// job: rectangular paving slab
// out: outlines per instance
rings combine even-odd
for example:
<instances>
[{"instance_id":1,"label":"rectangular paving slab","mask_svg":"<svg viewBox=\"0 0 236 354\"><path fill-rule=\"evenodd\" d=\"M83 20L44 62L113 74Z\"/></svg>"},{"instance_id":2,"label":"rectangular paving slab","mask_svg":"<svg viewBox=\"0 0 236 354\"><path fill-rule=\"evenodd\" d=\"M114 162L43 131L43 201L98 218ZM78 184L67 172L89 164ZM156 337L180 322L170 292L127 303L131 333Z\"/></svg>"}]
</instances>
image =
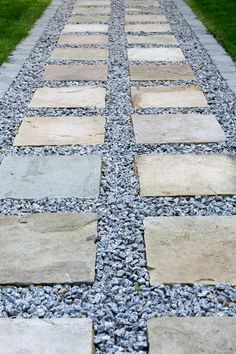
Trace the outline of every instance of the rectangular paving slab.
<instances>
[{"instance_id":1,"label":"rectangular paving slab","mask_svg":"<svg viewBox=\"0 0 236 354\"><path fill-rule=\"evenodd\" d=\"M89 16L77 15L76 15L69 17L68 22L69 23L91 23L106 22L106 24L109 20L109 16L107 15Z\"/></svg>"},{"instance_id":2,"label":"rectangular paving slab","mask_svg":"<svg viewBox=\"0 0 236 354\"><path fill-rule=\"evenodd\" d=\"M160 15L156 14L152 15L144 14L136 14L130 15L132 14L127 14L125 17L125 19L126 23L141 22L139 23L152 22L167 22L167 19L165 15Z\"/></svg>"},{"instance_id":3,"label":"rectangular paving slab","mask_svg":"<svg viewBox=\"0 0 236 354\"><path fill-rule=\"evenodd\" d=\"M81 5L86 6L110 6L111 2L109 1L94 0L92 1L86 1L82 3L80 2L82 1L78 1L75 6L76 6L80 7Z\"/></svg>"},{"instance_id":4,"label":"rectangular paving slab","mask_svg":"<svg viewBox=\"0 0 236 354\"><path fill-rule=\"evenodd\" d=\"M169 80L195 80L195 76L190 66L188 65L130 65L130 73L131 81L148 81Z\"/></svg>"},{"instance_id":5,"label":"rectangular paving slab","mask_svg":"<svg viewBox=\"0 0 236 354\"><path fill-rule=\"evenodd\" d=\"M215 317L187 317L155 318L148 320L148 330L149 350L149 354L224 354L236 353L236 322L235 318L225 317Z\"/></svg>"},{"instance_id":6,"label":"rectangular paving slab","mask_svg":"<svg viewBox=\"0 0 236 354\"><path fill-rule=\"evenodd\" d=\"M231 270L236 268L236 216L194 216L180 217L176 217L149 217L144 219L146 252L151 284L156 285L162 283L169 284L180 283L189 284L198 283L206 285L225 283L236 286L236 274Z\"/></svg>"},{"instance_id":7,"label":"rectangular paving slab","mask_svg":"<svg viewBox=\"0 0 236 354\"><path fill-rule=\"evenodd\" d=\"M56 81L54 80L67 81L101 81L99 80L105 81L107 78L107 65L99 65L73 64L68 65L47 65L43 75L43 80L51 80Z\"/></svg>"},{"instance_id":8,"label":"rectangular paving slab","mask_svg":"<svg viewBox=\"0 0 236 354\"><path fill-rule=\"evenodd\" d=\"M128 32L147 32L145 33L154 32L171 32L171 29L169 24L165 23L160 24L156 23L154 24L126 24L125 27L125 31Z\"/></svg>"},{"instance_id":9,"label":"rectangular paving slab","mask_svg":"<svg viewBox=\"0 0 236 354\"><path fill-rule=\"evenodd\" d=\"M97 233L97 215L90 213L80 213L82 214L70 213L68 214L62 213L47 214L35 214L20 216L21 217L0 215L0 245L1 249L0 270L0 284L21 284L25 285L32 284L86 283L93 283L95 276L96 247L95 240Z\"/></svg>"},{"instance_id":10,"label":"rectangular paving slab","mask_svg":"<svg viewBox=\"0 0 236 354\"><path fill-rule=\"evenodd\" d=\"M136 164L140 185L140 194L143 196L193 196L198 195L232 195L236 194L236 156L230 155L208 154L190 155L185 154L183 155L141 155L136 157Z\"/></svg>"},{"instance_id":11,"label":"rectangular paving slab","mask_svg":"<svg viewBox=\"0 0 236 354\"><path fill-rule=\"evenodd\" d=\"M76 117L28 117L24 118L14 141L13 146L36 146L55 145L53 146L62 145L71 145L88 144L92 145L104 143L105 129L105 118L100 116L93 116L91 117L86 117L82 118Z\"/></svg>"},{"instance_id":12,"label":"rectangular paving slab","mask_svg":"<svg viewBox=\"0 0 236 354\"><path fill-rule=\"evenodd\" d=\"M59 38L58 43L60 45L70 44L68 45L107 45L108 43L108 37L107 35L97 34L91 34L93 35L85 34L80 34L82 35L74 34L69 34L65 35L61 35Z\"/></svg>"},{"instance_id":13,"label":"rectangular paving slab","mask_svg":"<svg viewBox=\"0 0 236 354\"><path fill-rule=\"evenodd\" d=\"M102 24L88 24L84 23L86 24L71 24L65 25L65 26L62 32L63 34L68 33L93 32L103 32L107 33L108 29L108 25Z\"/></svg>"},{"instance_id":14,"label":"rectangular paving slab","mask_svg":"<svg viewBox=\"0 0 236 354\"><path fill-rule=\"evenodd\" d=\"M145 36L141 35L140 36L136 35L132 35L130 34L128 35L127 36L128 44L146 44L165 45L176 45L177 43L175 36L171 35L163 34L164 35L150 34Z\"/></svg>"},{"instance_id":15,"label":"rectangular paving slab","mask_svg":"<svg viewBox=\"0 0 236 354\"><path fill-rule=\"evenodd\" d=\"M102 14L109 14L111 10L110 11L110 7L99 6L95 7L87 7L78 6L74 7L74 8L72 12L72 16L74 14L97 14L95 13Z\"/></svg>"},{"instance_id":16,"label":"rectangular paving slab","mask_svg":"<svg viewBox=\"0 0 236 354\"><path fill-rule=\"evenodd\" d=\"M141 13L141 14L145 13L146 14L151 13L162 14L163 12L161 8L162 7L147 7L141 6L137 4L137 6L135 7L131 7L129 4L125 9L126 13Z\"/></svg>"},{"instance_id":17,"label":"rectangular paving slab","mask_svg":"<svg viewBox=\"0 0 236 354\"><path fill-rule=\"evenodd\" d=\"M177 143L197 143L220 142L225 142L226 137L220 125L215 117L210 115L192 114L164 114L162 115L133 115L132 118L136 142L143 144L154 144Z\"/></svg>"},{"instance_id":18,"label":"rectangular paving slab","mask_svg":"<svg viewBox=\"0 0 236 354\"><path fill-rule=\"evenodd\" d=\"M0 167L0 199L8 198L19 199L58 198L76 197L83 198L98 198L100 187L101 165L101 158L97 155L82 156L78 155L62 156L53 155L50 156L4 157Z\"/></svg>"},{"instance_id":19,"label":"rectangular paving slab","mask_svg":"<svg viewBox=\"0 0 236 354\"><path fill-rule=\"evenodd\" d=\"M96 107L101 108L105 108L105 95L106 91L104 88L88 86L84 86L82 87L65 87L51 88L45 87L37 89L34 94L32 100L28 106L36 108L41 107L48 108L46 107L67 108L91 108Z\"/></svg>"},{"instance_id":20,"label":"rectangular paving slab","mask_svg":"<svg viewBox=\"0 0 236 354\"><path fill-rule=\"evenodd\" d=\"M158 86L156 87L131 87L131 93L133 106L136 108L157 107L205 107L208 105L205 97L200 87L196 86Z\"/></svg>"},{"instance_id":21,"label":"rectangular paving slab","mask_svg":"<svg viewBox=\"0 0 236 354\"><path fill-rule=\"evenodd\" d=\"M94 60L92 61L101 60L107 60L108 58L108 49L106 48L57 48L52 52L51 59L62 60Z\"/></svg>"},{"instance_id":22,"label":"rectangular paving slab","mask_svg":"<svg viewBox=\"0 0 236 354\"><path fill-rule=\"evenodd\" d=\"M1 351L5 354L46 354L94 354L92 320L85 318L61 318L39 319L34 318L28 319L24 319L0 318L0 329Z\"/></svg>"},{"instance_id":23,"label":"rectangular paving slab","mask_svg":"<svg viewBox=\"0 0 236 354\"><path fill-rule=\"evenodd\" d=\"M177 48L129 48L128 51L128 59L134 61L183 61L186 59L185 58L181 49Z\"/></svg>"}]
</instances>

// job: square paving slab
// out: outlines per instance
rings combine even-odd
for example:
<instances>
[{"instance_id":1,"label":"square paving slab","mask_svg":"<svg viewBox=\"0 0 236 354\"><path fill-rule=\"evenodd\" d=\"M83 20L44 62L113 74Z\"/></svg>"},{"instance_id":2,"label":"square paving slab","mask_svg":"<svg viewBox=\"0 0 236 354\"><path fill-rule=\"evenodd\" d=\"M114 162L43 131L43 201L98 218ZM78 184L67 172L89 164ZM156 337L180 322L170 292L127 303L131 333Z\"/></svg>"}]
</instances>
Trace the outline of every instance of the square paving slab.
<instances>
[{"instance_id":1,"label":"square paving slab","mask_svg":"<svg viewBox=\"0 0 236 354\"><path fill-rule=\"evenodd\" d=\"M110 13L110 7L99 6L95 7L81 7L77 6L73 8L72 15L75 14L108 14Z\"/></svg>"},{"instance_id":2,"label":"square paving slab","mask_svg":"<svg viewBox=\"0 0 236 354\"><path fill-rule=\"evenodd\" d=\"M206 155L208 154L190 155L141 155L136 157L136 164L140 185L140 192L141 196L177 196L222 195L232 195L236 194L236 156L230 155L220 155L216 154Z\"/></svg>"},{"instance_id":3,"label":"square paving slab","mask_svg":"<svg viewBox=\"0 0 236 354\"><path fill-rule=\"evenodd\" d=\"M97 155L81 155L54 156L38 156L16 157L7 157L3 159L0 168L0 199L8 198L21 199L58 198L74 197L85 198L98 198L100 187L101 165L101 158Z\"/></svg>"},{"instance_id":4,"label":"square paving slab","mask_svg":"<svg viewBox=\"0 0 236 354\"><path fill-rule=\"evenodd\" d=\"M32 100L28 106L36 108L42 107L47 108L47 107L66 108L79 108L77 107L86 108L91 108L96 107L101 108L105 108L105 89L103 88L87 86L82 87L70 87L50 88L46 87L37 89L34 94Z\"/></svg>"},{"instance_id":5,"label":"square paving slab","mask_svg":"<svg viewBox=\"0 0 236 354\"><path fill-rule=\"evenodd\" d=\"M108 39L107 35L97 34L88 35L86 34L70 34L66 35L61 35L59 38L58 44L61 45L69 44L72 45L107 45L108 43Z\"/></svg>"},{"instance_id":6,"label":"square paving slab","mask_svg":"<svg viewBox=\"0 0 236 354\"><path fill-rule=\"evenodd\" d=\"M139 23L152 22L167 22L167 19L165 15L154 15L140 14L130 15L132 14L127 14L125 17L126 23L141 22Z\"/></svg>"},{"instance_id":7,"label":"square paving slab","mask_svg":"<svg viewBox=\"0 0 236 354\"><path fill-rule=\"evenodd\" d=\"M92 61L101 60L107 60L108 58L108 49L104 48L57 48L52 52L51 59L62 60L94 60Z\"/></svg>"},{"instance_id":8,"label":"square paving slab","mask_svg":"<svg viewBox=\"0 0 236 354\"><path fill-rule=\"evenodd\" d=\"M79 354L94 354L93 341L92 320L84 318L71 318L29 319L22 319L0 318L0 329L1 351L2 354Z\"/></svg>"},{"instance_id":9,"label":"square paving slab","mask_svg":"<svg viewBox=\"0 0 236 354\"><path fill-rule=\"evenodd\" d=\"M107 78L107 65L97 65L75 64L71 64L69 65L47 65L45 71L43 75L43 80L51 80L56 81L54 80L67 81L101 81L99 80L105 81Z\"/></svg>"},{"instance_id":10,"label":"square paving slab","mask_svg":"<svg viewBox=\"0 0 236 354\"><path fill-rule=\"evenodd\" d=\"M100 116L96 116L92 117L86 117L82 118L76 117L30 117L24 118L18 132L13 144L15 146L36 146L55 145L53 146L62 145L71 145L88 144L92 145L104 143L105 129L105 118Z\"/></svg>"},{"instance_id":11,"label":"square paving slab","mask_svg":"<svg viewBox=\"0 0 236 354\"><path fill-rule=\"evenodd\" d=\"M95 273L96 245L94 241L97 233L97 215L89 213L75 214L77 213L63 214L65 213L49 214L41 214L25 215L20 217L0 215L0 243L1 249L0 270L0 284L24 284L22 285L37 284L82 283L94 283Z\"/></svg>"},{"instance_id":12,"label":"square paving slab","mask_svg":"<svg viewBox=\"0 0 236 354\"><path fill-rule=\"evenodd\" d=\"M147 264L149 271L151 284L155 285L163 283L168 284L180 283L185 284L189 284L198 283L206 285L225 283L236 286L236 274L231 270L236 268L236 216L192 216L180 217L149 217L144 219L145 233L145 240L147 260Z\"/></svg>"},{"instance_id":13,"label":"square paving slab","mask_svg":"<svg viewBox=\"0 0 236 354\"><path fill-rule=\"evenodd\" d=\"M96 16L87 16L79 15L75 15L70 17L69 16L68 23L93 23L104 22L108 22L109 20L109 16L104 15Z\"/></svg>"},{"instance_id":14,"label":"square paving slab","mask_svg":"<svg viewBox=\"0 0 236 354\"><path fill-rule=\"evenodd\" d=\"M154 24L130 24L125 25L125 31L128 32L147 32L145 33L152 32L171 32L171 28L170 28L169 24L165 23L161 24L156 23Z\"/></svg>"},{"instance_id":15,"label":"square paving slab","mask_svg":"<svg viewBox=\"0 0 236 354\"><path fill-rule=\"evenodd\" d=\"M191 114L166 114L164 115L136 115L132 116L136 142L143 144L154 144L177 143L197 143L220 142L225 142L226 137L217 120L214 116L209 115Z\"/></svg>"},{"instance_id":16,"label":"square paving slab","mask_svg":"<svg viewBox=\"0 0 236 354\"><path fill-rule=\"evenodd\" d=\"M102 24L67 24L69 25L65 25L64 29L62 32L63 34L67 33L86 32L103 32L107 33L108 29L108 25Z\"/></svg>"},{"instance_id":17,"label":"square paving slab","mask_svg":"<svg viewBox=\"0 0 236 354\"><path fill-rule=\"evenodd\" d=\"M160 35L154 34L150 34L146 36L140 35L142 36L134 35L127 35L128 44L146 44L165 45L176 45L177 43L175 36L171 35L165 35L167 34Z\"/></svg>"},{"instance_id":18,"label":"square paving slab","mask_svg":"<svg viewBox=\"0 0 236 354\"><path fill-rule=\"evenodd\" d=\"M148 320L148 330L149 350L149 354L225 354L236 353L236 322L235 318L225 317L215 317L185 317L155 318Z\"/></svg>"},{"instance_id":19,"label":"square paving slab","mask_svg":"<svg viewBox=\"0 0 236 354\"><path fill-rule=\"evenodd\" d=\"M131 87L131 93L133 106L136 108L157 107L204 107L208 106L206 99L200 87L196 86L158 86L156 87Z\"/></svg>"},{"instance_id":20,"label":"square paving slab","mask_svg":"<svg viewBox=\"0 0 236 354\"><path fill-rule=\"evenodd\" d=\"M128 59L132 61L184 61L185 59L181 49L177 48L129 48L128 51Z\"/></svg>"},{"instance_id":21,"label":"square paving slab","mask_svg":"<svg viewBox=\"0 0 236 354\"><path fill-rule=\"evenodd\" d=\"M130 65L130 71L131 81L148 81L169 80L194 80L195 76L190 66L188 65Z\"/></svg>"}]
</instances>

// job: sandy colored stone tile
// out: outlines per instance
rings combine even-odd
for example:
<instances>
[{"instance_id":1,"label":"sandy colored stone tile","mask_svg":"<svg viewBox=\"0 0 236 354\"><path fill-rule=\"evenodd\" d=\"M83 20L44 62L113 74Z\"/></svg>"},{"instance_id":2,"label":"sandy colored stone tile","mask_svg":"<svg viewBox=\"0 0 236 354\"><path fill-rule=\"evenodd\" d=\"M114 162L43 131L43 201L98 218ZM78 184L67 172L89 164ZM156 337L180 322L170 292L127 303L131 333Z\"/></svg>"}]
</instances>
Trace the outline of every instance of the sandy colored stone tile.
<instances>
[{"instance_id":1,"label":"sandy colored stone tile","mask_svg":"<svg viewBox=\"0 0 236 354\"><path fill-rule=\"evenodd\" d=\"M175 61L177 62L186 60L181 49L179 48L142 48L136 47L134 48L129 48L128 51L128 59L131 61L156 61L154 62L161 61L166 61L170 62Z\"/></svg>"},{"instance_id":2,"label":"sandy colored stone tile","mask_svg":"<svg viewBox=\"0 0 236 354\"><path fill-rule=\"evenodd\" d=\"M155 318L148 320L149 354L204 354L227 354L236 352L236 322L235 318L225 317L187 317Z\"/></svg>"},{"instance_id":3,"label":"sandy colored stone tile","mask_svg":"<svg viewBox=\"0 0 236 354\"><path fill-rule=\"evenodd\" d=\"M107 78L107 65L97 65L75 64L71 64L69 65L47 65L44 72L43 77L44 80L48 80L75 81L105 81Z\"/></svg>"},{"instance_id":4,"label":"sandy colored stone tile","mask_svg":"<svg viewBox=\"0 0 236 354\"><path fill-rule=\"evenodd\" d=\"M108 49L106 48L57 48L52 52L51 59L62 60L107 60L108 58Z\"/></svg>"},{"instance_id":5,"label":"sandy colored stone tile","mask_svg":"<svg viewBox=\"0 0 236 354\"><path fill-rule=\"evenodd\" d=\"M21 199L59 198L75 197L82 198L98 198L100 187L101 163L101 158L97 155L64 155L53 155L50 156L5 157L0 165L0 199L8 198Z\"/></svg>"},{"instance_id":6,"label":"sandy colored stone tile","mask_svg":"<svg viewBox=\"0 0 236 354\"><path fill-rule=\"evenodd\" d=\"M128 44L146 44L165 45L176 45L177 43L175 36L171 35L167 35L165 34L161 35L153 34L149 34L148 36L128 35L127 36Z\"/></svg>"},{"instance_id":7,"label":"sandy colored stone tile","mask_svg":"<svg viewBox=\"0 0 236 354\"><path fill-rule=\"evenodd\" d=\"M195 76L190 66L188 65L157 65L130 65L130 73L131 81L148 81L169 80L196 80Z\"/></svg>"},{"instance_id":8,"label":"sandy colored stone tile","mask_svg":"<svg viewBox=\"0 0 236 354\"><path fill-rule=\"evenodd\" d=\"M220 125L215 117L210 115L192 114L164 114L162 115L136 115L132 116L136 142L143 144L154 144L177 143L198 143L221 142L225 142L226 137Z\"/></svg>"},{"instance_id":9,"label":"sandy colored stone tile","mask_svg":"<svg viewBox=\"0 0 236 354\"><path fill-rule=\"evenodd\" d=\"M72 12L72 15L77 14L109 14L111 10L110 11L110 7L99 6L95 7L89 7L75 6Z\"/></svg>"},{"instance_id":10,"label":"sandy colored stone tile","mask_svg":"<svg viewBox=\"0 0 236 354\"><path fill-rule=\"evenodd\" d=\"M162 23L160 24L157 23L153 24L126 24L125 27L125 31L128 32L147 32L145 33L154 32L171 32L171 29L169 24L167 23Z\"/></svg>"},{"instance_id":11,"label":"sandy colored stone tile","mask_svg":"<svg viewBox=\"0 0 236 354\"><path fill-rule=\"evenodd\" d=\"M66 145L71 145L88 144L92 145L104 143L105 129L105 118L100 116L93 116L84 118L74 117L28 117L24 118L14 141L13 146L42 146L53 145L57 146Z\"/></svg>"},{"instance_id":12,"label":"sandy colored stone tile","mask_svg":"<svg viewBox=\"0 0 236 354\"><path fill-rule=\"evenodd\" d=\"M145 7L158 7L159 9L159 4L155 1L150 1L146 0L148 1L126 1L125 3L127 7L133 7L131 6L138 7L142 6Z\"/></svg>"},{"instance_id":13,"label":"sandy colored stone tile","mask_svg":"<svg viewBox=\"0 0 236 354\"><path fill-rule=\"evenodd\" d=\"M62 34L71 33L90 32L102 32L107 33L108 29L108 25L102 24L88 24L84 23L86 24L71 24L65 25L64 30L63 28Z\"/></svg>"},{"instance_id":14,"label":"sandy colored stone tile","mask_svg":"<svg viewBox=\"0 0 236 354\"><path fill-rule=\"evenodd\" d=\"M167 22L167 19L165 15L159 15L135 14L136 15L127 14L125 17L126 23L141 22L139 23L152 22Z\"/></svg>"},{"instance_id":15,"label":"sandy colored stone tile","mask_svg":"<svg viewBox=\"0 0 236 354\"><path fill-rule=\"evenodd\" d=\"M19 217L0 215L0 244L1 248L0 271L0 284L20 284L27 285L32 284L93 283L95 276L96 247L95 240L97 233L97 215L90 213L62 213L46 214L30 214Z\"/></svg>"},{"instance_id":16,"label":"sandy colored stone tile","mask_svg":"<svg viewBox=\"0 0 236 354\"><path fill-rule=\"evenodd\" d=\"M106 24L109 20L109 16L105 15L91 16L76 15L69 17L68 22L69 23L75 24L78 23L91 23L106 22Z\"/></svg>"},{"instance_id":17,"label":"sandy colored stone tile","mask_svg":"<svg viewBox=\"0 0 236 354\"><path fill-rule=\"evenodd\" d=\"M84 34L69 34L67 35L61 35L59 38L58 44L61 45L67 45L65 44L74 45L107 45L108 43L108 37L107 35L95 34L90 35Z\"/></svg>"},{"instance_id":18,"label":"sandy colored stone tile","mask_svg":"<svg viewBox=\"0 0 236 354\"><path fill-rule=\"evenodd\" d=\"M152 13L159 14L163 14L161 7L146 7L138 5L135 7L127 6L125 10L127 14L128 13L134 13L147 14Z\"/></svg>"},{"instance_id":19,"label":"sandy colored stone tile","mask_svg":"<svg viewBox=\"0 0 236 354\"><path fill-rule=\"evenodd\" d=\"M48 108L52 107L61 108L93 108L91 107L105 108L105 97L106 91L104 88L88 86L82 87L65 87L51 88L45 87L37 89L34 94L32 100L29 105L29 107L38 108L43 107Z\"/></svg>"},{"instance_id":20,"label":"sandy colored stone tile","mask_svg":"<svg viewBox=\"0 0 236 354\"><path fill-rule=\"evenodd\" d=\"M0 318L0 325L1 351L5 354L24 354L28 353L37 354L63 354L67 353L74 354L94 354L92 321L90 319L82 318L61 318L39 319L34 318L26 319L16 318L18 319L6 318Z\"/></svg>"},{"instance_id":21,"label":"sandy colored stone tile","mask_svg":"<svg viewBox=\"0 0 236 354\"><path fill-rule=\"evenodd\" d=\"M185 154L183 155L141 155L136 157L136 166L140 184L140 192L141 196L183 196L216 195L232 195L236 194L236 156L230 155L209 154L189 155Z\"/></svg>"},{"instance_id":22,"label":"sandy colored stone tile","mask_svg":"<svg viewBox=\"0 0 236 354\"><path fill-rule=\"evenodd\" d=\"M110 6L111 4L111 2L109 1L94 0L92 1L86 1L82 3L80 2L82 1L77 2L75 5L75 7L80 7L81 5L86 6Z\"/></svg>"}]
</instances>

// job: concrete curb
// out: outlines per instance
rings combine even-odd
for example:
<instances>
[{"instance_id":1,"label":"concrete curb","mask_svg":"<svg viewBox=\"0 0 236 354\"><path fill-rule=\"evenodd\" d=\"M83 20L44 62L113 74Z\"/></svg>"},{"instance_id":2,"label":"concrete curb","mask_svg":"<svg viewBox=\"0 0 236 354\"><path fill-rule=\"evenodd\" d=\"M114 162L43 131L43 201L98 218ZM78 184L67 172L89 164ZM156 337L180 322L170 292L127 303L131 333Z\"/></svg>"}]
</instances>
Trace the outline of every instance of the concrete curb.
<instances>
[{"instance_id":1,"label":"concrete curb","mask_svg":"<svg viewBox=\"0 0 236 354\"><path fill-rule=\"evenodd\" d=\"M236 66L231 58L224 49L214 37L210 34L206 28L193 12L189 6L182 0L173 0L179 10L188 24L190 25L193 31L209 55L212 61L216 67L219 71L221 75L226 81L230 89L236 94Z\"/></svg>"},{"instance_id":2,"label":"concrete curb","mask_svg":"<svg viewBox=\"0 0 236 354\"><path fill-rule=\"evenodd\" d=\"M8 62L4 63L0 66L0 101L6 92L9 88L13 81L17 76L25 61L31 53L35 45L40 38L49 22L56 12L58 8L61 3L61 0L53 0L52 2L37 21L30 31L28 36L20 42L17 46L14 52L12 53Z\"/></svg>"}]
</instances>

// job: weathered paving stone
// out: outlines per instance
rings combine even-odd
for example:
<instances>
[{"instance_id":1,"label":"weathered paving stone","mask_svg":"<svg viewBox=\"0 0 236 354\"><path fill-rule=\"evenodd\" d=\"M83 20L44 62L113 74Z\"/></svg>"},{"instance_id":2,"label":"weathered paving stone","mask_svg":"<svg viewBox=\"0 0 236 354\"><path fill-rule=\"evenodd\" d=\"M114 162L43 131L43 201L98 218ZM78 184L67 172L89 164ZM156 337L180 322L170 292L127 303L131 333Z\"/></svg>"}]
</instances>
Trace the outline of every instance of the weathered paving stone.
<instances>
[{"instance_id":1,"label":"weathered paving stone","mask_svg":"<svg viewBox=\"0 0 236 354\"><path fill-rule=\"evenodd\" d=\"M189 284L198 283L206 285L224 283L236 286L236 274L231 270L236 268L236 216L202 216L180 217L176 217L149 217L144 219L146 252L151 284L156 285L162 283L168 284L181 283ZM168 254L168 262L165 260Z\"/></svg>"},{"instance_id":2,"label":"weathered paving stone","mask_svg":"<svg viewBox=\"0 0 236 354\"><path fill-rule=\"evenodd\" d=\"M165 15L155 15L139 14L131 15L129 14L125 16L126 23L138 22L142 23L149 22L167 22L167 19Z\"/></svg>"},{"instance_id":3,"label":"weathered paving stone","mask_svg":"<svg viewBox=\"0 0 236 354\"><path fill-rule=\"evenodd\" d=\"M0 318L0 329L1 351L5 354L27 354L25 353L44 354L94 354L93 341L93 335L92 322L90 319L82 318L61 318L39 319L32 318L30 319L22 319Z\"/></svg>"},{"instance_id":4,"label":"weathered paving stone","mask_svg":"<svg viewBox=\"0 0 236 354\"><path fill-rule=\"evenodd\" d=\"M126 32L147 32L145 33L152 32L171 32L171 28L170 28L169 24L165 23L161 23L161 24L156 23L154 24L126 24L125 27Z\"/></svg>"},{"instance_id":5,"label":"weathered paving stone","mask_svg":"<svg viewBox=\"0 0 236 354\"><path fill-rule=\"evenodd\" d=\"M129 5L129 7L133 6L137 7L135 6L152 7L159 7L159 4L155 1L156 2L152 1L128 1L125 3L128 8Z\"/></svg>"},{"instance_id":6,"label":"weathered paving stone","mask_svg":"<svg viewBox=\"0 0 236 354\"><path fill-rule=\"evenodd\" d=\"M109 20L109 16L104 15L96 16L90 16L77 15L69 17L68 22L69 23L96 23L101 21L102 22L108 22Z\"/></svg>"},{"instance_id":7,"label":"weathered paving stone","mask_svg":"<svg viewBox=\"0 0 236 354\"><path fill-rule=\"evenodd\" d=\"M136 157L136 166L140 184L140 192L141 196L177 196L222 195L232 195L236 194L236 156L230 155L206 154L194 155L189 155L141 155Z\"/></svg>"},{"instance_id":8,"label":"weathered paving stone","mask_svg":"<svg viewBox=\"0 0 236 354\"><path fill-rule=\"evenodd\" d=\"M72 12L72 15L77 14L105 14L103 13L108 14L110 13L110 7L105 7L99 6L101 7L96 6L98 7L75 7Z\"/></svg>"},{"instance_id":9,"label":"weathered paving stone","mask_svg":"<svg viewBox=\"0 0 236 354\"><path fill-rule=\"evenodd\" d=\"M190 66L188 65L130 65L130 71L131 81L148 81L169 80L194 80L195 76Z\"/></svg>"},{"instance_id":10,"label":"weathered paving stone","mask_svg":"<svg viewBox=\"0 0 236 354\"><path fill-rule=\"evenodd\" d=\"M133 106L136 108L157 107L207 107L207 102L203 93L202 92L200 87L196 86L175 86L170 87L164 86L160 86L156 87L131 87L131 93Z\"/></svg>"},{"instance_id":11,"label":"weathered paving stone","mask_svg":"<svg viewBox=\"0 0 236 354\"><path fill-rule=\"evenodd\" d=\"M51 59L64 60L107 60L108 58L108 49L104 48L55 48L51 56Z\"/></svg>"},{"instance_id":12,"label":"weathered paving stone","mask_svg":"<svg viewBox=\"0 0 236 354\"><path fill-rule=\"evenodd\" d=\"M217 120L214 116L195 114L165 114L161 115L136 115L132 116L136 142L143 144L152 144L175 143L197 143L220 142L225 142L226 137Z\"/></svg>"},{"instance_id":13,"label":"weathered paving stone","mask_svg":"<svg viewBox=\"0 0 236 354\"><path fill-rule=\"evenodd\" d=\"M155 318L148 320L149 354L168 354L172 353L179 354L200 354L204 353L211 354L228 354L236 352L236 322L235 318L225 317L215 317L187 317Z\"/></svg>"},{"instance_id":14,"label":"weathered paving stone","mask_svg":"<svg viewBox=\"0 0 236 354\"><path fill-rule=\"evenodd\" d=\"M129 60L134 61L184 61L185 59L181 49L179 48L138 48L134 47L136 48L129 48L128 51L128 56Z\"/></svg>"},{"instance_id":15,"label":"weathered paving stone","mask_svg":"<svg viewBox=\"0 0 236 354\"><path fill-rule=\"evenodd\" d=\"M61 45L69 44L72 45L107 45L108 43L108 39L107 35L102 35L94 34L90 35L84 34L80 35L71 34L67 35L61 35L59 38L58 44Z\"/></svg>"},{"instance_id":16,"label":"weathered paving stone","mask_svg":"<svg viewBox=\"0 0 236 354\"><path fill-rule=\"evenodd\" d=\"M34 94L32 100L28 106L36 108L42 107L73 108L91 108L96 107L101 108L105 108L105 94L106 90L104 88L88 86L81 87L65 87L51 88L45 87L37 89Z\"/></svg>"},{"instance_id":17,"label":"weathered paving stone","mask_svg":"<svg viewBox=\"0 0 236 354\"><path fill-rule=\"evenodd\" d=\"M175 36L163 34L164 35L149 34L148 36L128 35L127 36L128 44L145 44L164 45L176 45L177 43Z\"/></svg>"},{"instance_id":18,"label":"weathered paving stone","mask_svg":"<svg viewBox=\"0 0 236 354\"><path fill-rule=\"evenodd\" d=\"M93 0L95 1L90 1L82 2L84 3L78 2L75 6L81 7L80 6L80 5L87 6L109 6L111 4L110 1L99 1L99 0L97 1Z\"/></svg>"},{"instance_id":19,"label":"weathered paving stone","mask_svg":"<svg viewBox=\"0 0 236 354\"><path fill-rule=\"evenodd\" d=\"M66 24L62 32L63 34L67 33L71 33L90 32L102 32L107 33L108 29L108 26L104 24L68 24L67 26Z\"/></svg>"},{"instance_id":20,"label":"weathered paving stone","mask_svg":"<svg viewBox=\"0 0 236 354\"><path fill-rule=\"evenodd\" d=\"M93 283L95 276L96 247L95 240L97 232L97 215L90 213L75 214L77 213L66 214L62 213L52 214L30 214L19 217L0 215L0 243L1 247L0 272L0 284L21 284L25 285L32 284L87 283Z\"/></svg>"},{"instance_id":21,"label":"weathered paving stone","mask_svg":"<svg viewBox=\"0 0 236 354\"><path fill-rule=\"evenodd\" d=\"M28 117L24 118L13 144L15 146L36 146L57 145L69 145L88 144L92 145L97 144L103 144L104 142L105 128L104 130L105 122L105 118L100 116L82 118L76 117Z\"/></svg>"},{"instance_id":22,"label":"weathered paving stone","mask_svg":"<svg viewBox=\"0 0 236 354\"><path fill-rule=\"evenodd\" d=\"M16 157L7 157L3 159L0 168L0 199L8 198L21 199L54 198L78 197L83 198L97 198L99 194L101 169L101 158L97 155L82 156L78 155L71 155L69 156L38 156Z\"/></svg>"},{"instance_id":23,"label":"weathered paving stone","mask_svg":"<svg viewBox=\"0 0 236 354\"><path fill-rule=\"evenodd\" d=\"M145 7L137 6L135 7L127 6L125 10L126 10L126 13L140 13L142 14L143 12L148 13L163 14L163 12L161 8L162 7Z\"/></svg>"},{"instance_id":24,"label":"weathered paving stone","mask_svg":"<svg viewBox=\"0 0 236 354\"><path fill-rule=\"evenodd\" d=\"M107 65L95 65L75 64L71 64L69 65L50 65L46 66L45 73L44 71L43 78L45 80L51 80L72 81L101 81L99 80L105 81L107 78Z\"/></svg>"}]
</instances>

